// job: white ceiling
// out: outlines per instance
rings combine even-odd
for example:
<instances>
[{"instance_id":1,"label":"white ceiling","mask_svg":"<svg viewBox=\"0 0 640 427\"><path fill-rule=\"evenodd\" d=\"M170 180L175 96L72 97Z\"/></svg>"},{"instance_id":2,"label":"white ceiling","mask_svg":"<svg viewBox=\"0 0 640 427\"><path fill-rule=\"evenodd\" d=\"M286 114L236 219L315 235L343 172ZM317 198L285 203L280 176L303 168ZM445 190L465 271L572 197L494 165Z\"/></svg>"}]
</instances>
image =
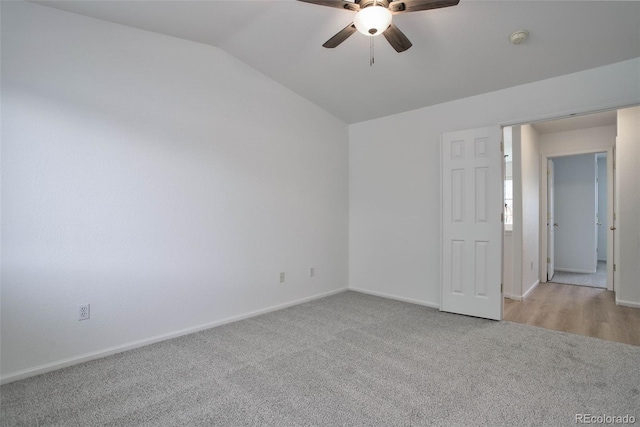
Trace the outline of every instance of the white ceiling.
<instances>
[{"instance_id":1,"label":"white ceiling","mask_svg":"<svg viewBox=\"0 0 640 427\"><path fill-rule=\"evenodd\" d=\"M382 37L375 37L375 66L369 67L369 39L357 32L336 49L325 49L320 45L353 20L353 12L289 0L167 1L49 1L37 2L45 5L121 24L217 46L348 123L358 122L617 62L640 56L640 1L489 1L463 0L455 7L395 15L394 22L413 43L413 47L404 53L396 53ZM532 34L522 45L512 45L508 39L510 32L524 28Z\"/></svg>"}]
</instances>

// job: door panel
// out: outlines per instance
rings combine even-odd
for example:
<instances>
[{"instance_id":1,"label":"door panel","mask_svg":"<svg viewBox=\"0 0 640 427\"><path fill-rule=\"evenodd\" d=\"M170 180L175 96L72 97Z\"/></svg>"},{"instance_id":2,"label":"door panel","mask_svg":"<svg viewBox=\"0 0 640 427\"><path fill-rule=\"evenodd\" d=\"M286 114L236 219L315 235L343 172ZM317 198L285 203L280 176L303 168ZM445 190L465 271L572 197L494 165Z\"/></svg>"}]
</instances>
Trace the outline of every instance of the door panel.
<instances>
[{"instance_id":1,"label":"door panel","mask_svg":"<svg viewBox=\"0 0 640 427\"><path fill-rule=\"evenodd\" d=\"M501 147L501 130L496 127L442 134L442 264L441 310L456 313L499 320L502 318L502 293L501 288L502 268L503 164Z\"/></svg>"}]
</instances>

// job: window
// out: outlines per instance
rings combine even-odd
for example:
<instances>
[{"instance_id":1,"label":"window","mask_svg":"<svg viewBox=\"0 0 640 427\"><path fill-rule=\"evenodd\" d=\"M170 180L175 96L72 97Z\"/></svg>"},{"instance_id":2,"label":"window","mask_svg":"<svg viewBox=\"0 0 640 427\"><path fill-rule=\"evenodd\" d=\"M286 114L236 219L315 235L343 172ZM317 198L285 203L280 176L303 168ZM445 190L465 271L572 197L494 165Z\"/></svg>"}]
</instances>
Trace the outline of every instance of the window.
<instances>
[{"instance_id":1,"label":"window","mask_svg":"<svg viewBox=\"0 0 640 427\"><path fill-rule=\"evenodd\" d=\"M504 210L505 224L513 224L513 182L511 178L507 178L504 182L504 197L505 205Z\"/></svg>"}]
</instances>

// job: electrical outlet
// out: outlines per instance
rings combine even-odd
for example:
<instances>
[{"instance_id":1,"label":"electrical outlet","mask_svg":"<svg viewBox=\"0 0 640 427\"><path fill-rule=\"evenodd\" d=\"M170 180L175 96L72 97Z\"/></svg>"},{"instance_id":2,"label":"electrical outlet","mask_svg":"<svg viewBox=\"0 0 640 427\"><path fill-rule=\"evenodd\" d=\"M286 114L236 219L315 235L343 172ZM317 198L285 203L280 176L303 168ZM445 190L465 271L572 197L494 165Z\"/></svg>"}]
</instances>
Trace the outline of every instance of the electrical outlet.
<instances>
[{"instance_id":1,"label":"electrical outlet","mask_svg":"<svg viewBox=\"0 0 640 427\"><path fill-rule=\"evenodd\" d=\"M312 266L309 270L309 277L314 277L315 273L315 268L313 267Z\"/></svg>"},{"instance_id":2,"label":"electrical outlet","mask_svg":"<svg viewBox=\"0 0 640 427\"><path fill-rule=\"evenodd\" d=\"M280 283L284 283L285 281L285 272L281 272L280 275Z\"/></svg>"},{"instance_id":3,"label":"electrical outlet","mask_svg":"<svg viewBox=\"0 0 640 427\"><path fill-rule=\"evenodd\" d=\"M86 320L90 319L90 304L86 304L84 305L80 305L79 307L79 311L78 320Z\"/></svg>"}]
</instances>

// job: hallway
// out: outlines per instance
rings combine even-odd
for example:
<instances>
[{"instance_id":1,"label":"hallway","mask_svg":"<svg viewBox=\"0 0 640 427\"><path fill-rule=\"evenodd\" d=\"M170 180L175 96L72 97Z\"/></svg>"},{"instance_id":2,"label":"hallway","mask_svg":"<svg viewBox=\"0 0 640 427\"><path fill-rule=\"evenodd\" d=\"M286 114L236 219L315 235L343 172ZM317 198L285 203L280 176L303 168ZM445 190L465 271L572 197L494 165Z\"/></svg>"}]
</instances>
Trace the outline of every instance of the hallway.
<instances>
[{"instance_id":1,"label":"hallway","mask_svg":"<svg viewBox=\"0 0 640 427\"><path fill-rule=\"evenodd\" d=\"M607 287L606 281L607 277L606 267L606 261L598 261L597 266L596 273L592 274L582 273L573 273L558 271L556 271L551 281L554 283L565 284L603 288Z\"/></svg>"}]
</instances>

